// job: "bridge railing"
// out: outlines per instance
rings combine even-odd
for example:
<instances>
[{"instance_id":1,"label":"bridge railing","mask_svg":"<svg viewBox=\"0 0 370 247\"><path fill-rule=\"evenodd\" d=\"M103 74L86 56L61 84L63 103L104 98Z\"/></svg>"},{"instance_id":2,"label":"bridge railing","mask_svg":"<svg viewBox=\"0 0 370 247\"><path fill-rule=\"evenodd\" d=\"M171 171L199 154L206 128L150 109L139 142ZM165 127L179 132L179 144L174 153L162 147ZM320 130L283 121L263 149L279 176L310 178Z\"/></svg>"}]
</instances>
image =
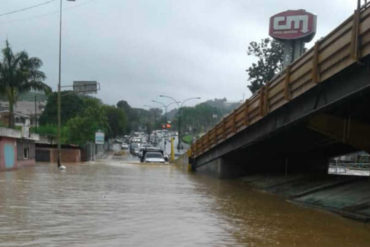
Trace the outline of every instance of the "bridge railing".
<instances>
[{"instance_id":1,"label":"bridge railing","mask_svg":"<svg viewBox=\"0 0 370 247\"><path fill-rule=\"evenodd\" d=\"M367 3L356 10L353 15L346 20L324 38L317 41L314 46L291 64L286 69L276 76L256 93L248 99L239 107L230 114L222 119L219 123L194 143L191 147L193 157L199 156L218 144L222 142L263 118L263 117L281 107L293 99L301 95L318 84L324 82L349 66L357 62L362 58L370 54L370 12L369 3Z\"/></svg>"}]
</instances>

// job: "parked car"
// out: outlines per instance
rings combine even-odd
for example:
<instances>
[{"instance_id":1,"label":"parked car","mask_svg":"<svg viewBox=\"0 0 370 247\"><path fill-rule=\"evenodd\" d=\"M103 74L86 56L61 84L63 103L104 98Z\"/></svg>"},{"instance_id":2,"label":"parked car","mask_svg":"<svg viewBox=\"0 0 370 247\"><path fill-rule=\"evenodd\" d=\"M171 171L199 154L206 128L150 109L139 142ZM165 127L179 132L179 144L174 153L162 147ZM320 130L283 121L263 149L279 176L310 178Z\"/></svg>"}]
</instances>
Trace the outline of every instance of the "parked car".
<instances>
[{"instance_id":1,"label":"parked car","mask_svg":"<svg viewBox=\"0 0 370 247\"><path fill-rule=\"evenodd\" d=\"M165 163L165 160L162 152L160 151L146 151L145 149L142 160L140 161L147 163Z\"/></svg>"}]
</instances>

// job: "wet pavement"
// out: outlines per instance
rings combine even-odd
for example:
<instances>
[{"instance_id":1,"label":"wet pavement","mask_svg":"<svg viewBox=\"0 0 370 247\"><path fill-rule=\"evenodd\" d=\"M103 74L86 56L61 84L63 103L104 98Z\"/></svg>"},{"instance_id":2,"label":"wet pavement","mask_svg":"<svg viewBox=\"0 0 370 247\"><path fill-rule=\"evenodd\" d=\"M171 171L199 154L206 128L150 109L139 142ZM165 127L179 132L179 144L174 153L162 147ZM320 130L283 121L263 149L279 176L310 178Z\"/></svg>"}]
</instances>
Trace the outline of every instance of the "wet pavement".
<instances>
[{"instance_id":1,"label":"wet pavement","mask_svg":"<svg viewBox=\"0 0 370 247\"><path fill-rule=\"evenodd\" d=\"M140 164L136 161L127 161L113 160L79 165L67 165L67 170L62 172L53 165L39 165L14 171L0 173L0 246L191 246L370 246L370 228L368 224L360 223L329 213L292 204L276 196L255 190L239 180L229 181L219 180L205 176L188 174L170 165Z\"/></svg>"}]
</instances>

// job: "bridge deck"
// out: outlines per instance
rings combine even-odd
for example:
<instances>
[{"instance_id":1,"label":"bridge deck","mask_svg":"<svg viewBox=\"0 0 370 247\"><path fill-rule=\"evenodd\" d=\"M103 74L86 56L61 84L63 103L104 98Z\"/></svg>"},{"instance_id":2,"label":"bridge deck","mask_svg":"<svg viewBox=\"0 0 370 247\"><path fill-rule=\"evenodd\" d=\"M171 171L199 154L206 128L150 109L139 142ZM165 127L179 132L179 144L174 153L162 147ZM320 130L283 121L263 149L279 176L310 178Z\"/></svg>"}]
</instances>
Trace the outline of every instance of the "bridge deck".
<instances>
[{"instance_id":1,"label":"bridge deck","mask_svg":"<svg viewBox=\"0 0 370 247\"><path fill-rule=\"evenodd\" d=\"M327 80L370 54L370 4L366 4L354 12L355 13L324 38L316 42L315 46L309 50L285 69L285 70L275 77L244 103L230 114L221 120L218 124L199 139L191 146L192 156L194 158L198 157L227 139L237 134L246 128L256 123L267 115L308 91L320 83L324 83Z\"/></svg>"}]
</instances>

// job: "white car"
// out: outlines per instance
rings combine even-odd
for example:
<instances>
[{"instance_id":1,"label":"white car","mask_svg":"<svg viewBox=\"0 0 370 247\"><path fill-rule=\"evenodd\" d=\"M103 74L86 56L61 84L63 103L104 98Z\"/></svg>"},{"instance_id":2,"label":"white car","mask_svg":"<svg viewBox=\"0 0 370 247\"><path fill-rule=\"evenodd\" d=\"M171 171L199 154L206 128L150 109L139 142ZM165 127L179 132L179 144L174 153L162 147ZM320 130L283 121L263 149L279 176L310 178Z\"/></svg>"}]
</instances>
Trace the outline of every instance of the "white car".
<instances>
[{"instance_id":1,"label":"white car","mask_svg":"<svg viewBox=\"0 0 370 247\"><path fill-rule=\"evenodd\" d=\"M124 150L128 150L129 149L129 145L126 143L122 143L121 145L121 149Z\"/></svg>"},{"instance_id":2,"label":"white car","mask_svg":"<svg viewBox=\"0 0 370 247\"><path fill-rule=\"evenodd\" d=\"M143 157L143 162L150 163L165 163L165 160L162 153L160 152L146 152L144 158Z\"/></svg>"}]
</instances>

